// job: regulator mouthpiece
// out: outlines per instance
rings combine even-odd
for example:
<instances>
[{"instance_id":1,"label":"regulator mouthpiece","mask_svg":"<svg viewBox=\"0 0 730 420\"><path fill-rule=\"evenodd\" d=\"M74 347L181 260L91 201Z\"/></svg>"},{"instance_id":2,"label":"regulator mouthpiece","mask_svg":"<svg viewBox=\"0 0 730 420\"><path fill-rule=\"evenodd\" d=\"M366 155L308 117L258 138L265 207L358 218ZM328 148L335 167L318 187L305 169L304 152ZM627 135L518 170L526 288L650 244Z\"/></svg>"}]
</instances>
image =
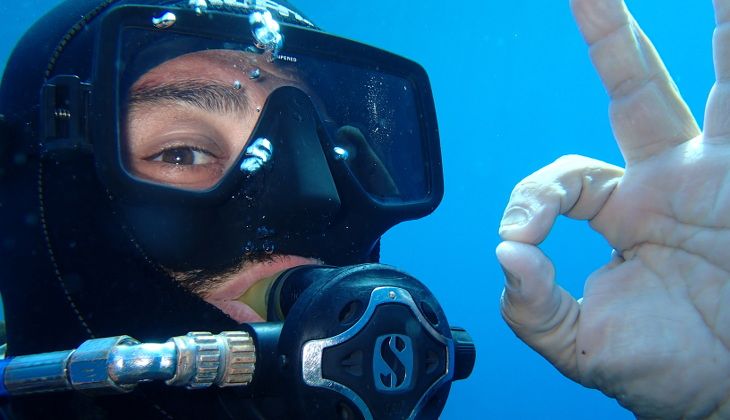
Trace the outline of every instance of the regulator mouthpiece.
<instances>
[{"instance_id":1,"label":"regulator mouthpiece","mask_svg":"<svg viewBox=\"0 0 730 420\"><path fill-rule=\"evenodd\" d=\"M251 286L238 300L247 305L257 313L262 318L266 320L271 290L273 285L278 278L279 274L263 279Z\"/></svg>"},{"instance_id":2,"label":"regulator mouthpiece","mask_svg":"<svg viewBox=\"0 0 730 420\"><path fill-rule=\"evenodd\" d=\"M356 266L334 267L312 265L296 267L282 272L268 286L267 322L284 321L277 347L280 358L298 369L283 369L280 381L287 389L288 401L297 412L306 413L313 418L334 418L333 413L348 413L347 418L383 418L436 419L442 410L453 381L467 378L471 374L475 361L476 351L472 339L464 329L450 326L443 311L432 293L415 278L394 268L378 264L365 264Z\"/></svg>"}]
</instances>

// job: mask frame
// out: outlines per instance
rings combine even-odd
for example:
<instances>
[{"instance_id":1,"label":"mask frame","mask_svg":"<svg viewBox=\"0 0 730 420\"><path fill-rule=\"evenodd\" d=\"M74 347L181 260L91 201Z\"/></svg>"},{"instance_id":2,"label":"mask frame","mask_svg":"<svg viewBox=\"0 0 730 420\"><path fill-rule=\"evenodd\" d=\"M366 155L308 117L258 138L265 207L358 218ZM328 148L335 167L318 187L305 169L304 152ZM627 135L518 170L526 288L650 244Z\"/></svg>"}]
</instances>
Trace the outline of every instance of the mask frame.
<instances>
[{"instance_id":1,"label":"mask frame","mask_svg":"<svg viewBox=\"0 0 730 420\"><path fill-rule=\"evenodd\" d=\"M410 82L420 133L426 186L423 197L407 200L379 197L366 191L351 180L337 180L343 177L353 177L346 164L330 155L326 156L330 172L337 181L342 202L339 212L320 225L320 231L282 235L276 239L278 252L295 252L299 255L319 257L332 264L349 264L367 261L382 234L395 224L427 215L435 209L443 197L443 176L436 115L428 76L420 65L397 55L363 44L317 31L287 24L280 24L285 41L281 54L288 57L302 54L393 75ZM249 183L256 185L252 177L231 171L217 185L205 190L185 190L141 180L128 172L123 161L121 116L123 112L120 69L114 57L119 57L120 40L124 31L131 28L225 40L242 45L254 44L247 16L211 11L199 14L192 10L141 5L124 5L111 8L101 18L94 56L98 58L94 66L88 122L89 126L88 140L92 145L97 171L110 196L118 199L122 207L135 209L148 208L137 216L147 218L164 211L188 209L192 212L185 217L189 220L206 208L221 206L241 195L240 191ZM255 234L237 245L238 249L228 254L232 255L252 245L255 252L263 250L270 235ZM175 13L175 24L165 29L154 28L153 20L169 12ZM161 262L167 266L199 267L203 259L187 264L190 254L176 252L181 256L174 262ZM141 244L155 260L155 252L148 249L161 244L146 246L143 239ZM143 232L130 220L135 236ZM261 232L260 227L253 226L251 232ZM228 257L218 265L230 264ZM239 166L242 154L233 166ZM361 227L355 227L362 221L368 221ZM314 248L312 252L305 252L306 248Z\"/></svg>"}]
</instances>

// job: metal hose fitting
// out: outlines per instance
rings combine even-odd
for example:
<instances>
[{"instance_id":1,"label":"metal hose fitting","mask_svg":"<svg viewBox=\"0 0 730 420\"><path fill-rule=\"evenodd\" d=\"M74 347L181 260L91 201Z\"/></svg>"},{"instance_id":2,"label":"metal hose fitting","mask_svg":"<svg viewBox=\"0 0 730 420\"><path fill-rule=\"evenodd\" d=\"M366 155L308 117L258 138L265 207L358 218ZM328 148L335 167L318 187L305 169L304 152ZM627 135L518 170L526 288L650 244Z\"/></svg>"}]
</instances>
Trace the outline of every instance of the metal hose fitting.
<instances>
[{"instance_id":1,"label":"metal hose fitting","mask_svg":"<svg viewBox=\"0 0 730 420\"><path fill-rule=\"evenodd\" d=\"M165 380L168 385L198 389L216 385L221 387L248 385L253 378L256 360L254 342L247 332L232 331L215 334L207 332L191 332L184 336L174 337L164 343L142 343L128 336L122 336L88 340L75 350L14 357L0 362L0 375L7 395L16 395L67 390L79 390L91 394L129 392L139 383L154 380Z\"/></svg>"}]
</instances>

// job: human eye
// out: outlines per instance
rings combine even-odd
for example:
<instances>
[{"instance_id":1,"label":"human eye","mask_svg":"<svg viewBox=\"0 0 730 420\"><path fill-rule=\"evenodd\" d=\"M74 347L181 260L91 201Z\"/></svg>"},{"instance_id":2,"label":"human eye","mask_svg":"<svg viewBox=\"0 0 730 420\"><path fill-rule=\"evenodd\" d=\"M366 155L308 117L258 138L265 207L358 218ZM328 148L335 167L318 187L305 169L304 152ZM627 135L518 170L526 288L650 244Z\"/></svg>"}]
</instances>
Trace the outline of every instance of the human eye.
<instances>
[{"instance_id":1,"label":"human eye","mask_svg":"<svg viewBox=\"0 0 730 420\"><path fill-rule=\"evenodd\" d=\"M226 149L216 144L223 142L204 136L192 136L179 137L179 132L172 136L162 136L162 138L148 138L139 148L132 148L129 158L131 172L136 176L154 182L171 186L196 189L202 189L212 187L221 179L229 164L230 157Z\"/></svg>"},{"instance_id":2,"label":"human eye","mask_svg":"<svg viewBox=\"0 0 730 420\"><path fill-rule=\"evenodd\" d=\"M166 104L168 105L133 107L127 116L126 129L123 137L126 168L133 177L160 184L178 188L200 190L212 187L220 181L242 148L241 144L249 131L249 120L242 121L237 115L215 114L186 106Z\"/></svg>"},{"instance_id":3,"label":"human eye","mask_svg":"<svg viewBox=\"0 0 730 420\"><path fill-rule=\"evenodd\" d=\"M159 162L174 165L205 165L214 163L221 158L210 151L194 146L174 146L165 149L157 153L142 159L152 162Z\"/></svg>"}]
</instances>

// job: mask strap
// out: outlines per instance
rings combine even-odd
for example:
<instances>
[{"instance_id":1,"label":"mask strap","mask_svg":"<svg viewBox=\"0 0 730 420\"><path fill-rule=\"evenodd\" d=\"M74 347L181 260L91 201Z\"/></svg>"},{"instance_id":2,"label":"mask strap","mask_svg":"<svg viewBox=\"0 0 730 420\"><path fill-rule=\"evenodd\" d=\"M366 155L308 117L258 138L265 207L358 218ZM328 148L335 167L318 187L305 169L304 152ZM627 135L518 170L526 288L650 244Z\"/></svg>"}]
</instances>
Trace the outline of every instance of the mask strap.
<instances>
[{"instance_id":1,"label":"mask strap","mask_svg":"<svg viewBox=\"0 0 730 420\"><path fill-rule=\"evenodd\" d=\"M0 179L7 173L8 169L13 163L13 157L17 148L17 144L19 140L17 137L17 132L11 124L3 114L0 114Z\"/></svg>"}]
</instances>

